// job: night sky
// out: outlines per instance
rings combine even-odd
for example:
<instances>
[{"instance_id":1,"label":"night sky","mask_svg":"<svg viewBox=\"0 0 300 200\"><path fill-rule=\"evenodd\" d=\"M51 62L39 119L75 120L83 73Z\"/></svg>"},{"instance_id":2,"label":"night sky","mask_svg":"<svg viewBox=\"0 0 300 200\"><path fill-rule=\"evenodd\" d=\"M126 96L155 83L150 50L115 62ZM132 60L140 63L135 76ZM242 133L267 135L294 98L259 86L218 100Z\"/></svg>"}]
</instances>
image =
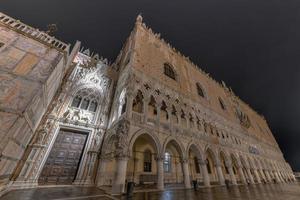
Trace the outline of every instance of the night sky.
<instances>
[{"instance_id":1,"label":"night sky","mask_svg":"<svg viewBox=\"0 0 300 200\"><path fill-rule=\"evenodd\" d=\"M68 43L74 44L76 40L80 40L87 47L112 61L114 60L133 27L137 14L142 13L145 23L156 32L160 32L162 37L207 72L218 81L224 80L228 86L232 87L233 91L257 111L265 116L277 141L287 160L292 166L293 170L300 171L300 66L300 0L294 0L158 0L37 0L1 0L0 5L0 11L41 30L45 30L48 24L55 23L59 26L55 36Z\"/></svg>"}]
</instances>

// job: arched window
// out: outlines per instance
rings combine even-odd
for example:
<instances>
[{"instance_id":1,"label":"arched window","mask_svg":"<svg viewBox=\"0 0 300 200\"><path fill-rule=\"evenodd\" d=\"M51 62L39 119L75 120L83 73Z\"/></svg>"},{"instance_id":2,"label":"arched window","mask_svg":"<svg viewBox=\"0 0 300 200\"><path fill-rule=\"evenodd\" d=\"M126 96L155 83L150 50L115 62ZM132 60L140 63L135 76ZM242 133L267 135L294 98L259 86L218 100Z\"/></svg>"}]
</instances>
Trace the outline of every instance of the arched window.
<instances>
[{"instance_id":1,"label":"arched window","mask_svg":"<svg viewBox=\"0 0 300 200\"><path fill-rule=\"evenodd\" d=\"M0 42L0 48L4 46L4 43Z\"/></svg>"},{"instance_id":2,"label":"arched window","mask_svg":"<svg viewBox=\"0 0 300 200\"><path fill-rule=\"evenodd\" d=\"M172 66L166 63L164 65L164 74L170 78L174 80L176 80L176 75L174 70L173 67L170 67Z\"/></svg>"},{"instance_id":3,"label":"arched window","mask_svg":"<svg viewBox=\"0 0 300 200\"><path fill-rule=\"evenodd\" d=\"M174 105L172 105L172 114L171 112L172 117L173 118L171 118L173 123L178 124L178 118L176 112L177 114L177 112Z\"/></svg>"},{"instance_id":4,"label":"arched window","mask_svg":"<svg viewBox=\"0 0 300 200\"><path fill-rule=\"evenodd\" d=\"M204 98L205 96L203 89L200 83L196 83L196 86L198 95Z\"/></svg>"},{"instance_id":5,"label":"arched window","mask_svg":"<svg viewBox=\"0 0 300 200\"><path fill-rule=\"evenodd\" d=\"M161 108L160 116L160 120L163 121L167 121L169 117L168 115L167 108L167 107L164 101L163 101L160 110Z\"/></svg>"},{"instance_id":6,"label":"arched window","mask_svg":"<svg viewBox=\"0 0 300 200\"><path fill-rule=\"evenodd\" d=\"M210 175L212 172L211 167L209 159L206 159L206 163L208 172Z\"/></svg>"},{"instance_id":7,"label":"arched window","mask_svg":"<svg viewBox=\"0 0 300 200\"><path fill-rule=\"evenodd\" d=\"M144 153L144 172L151 172L152 166L152 155L150 150L146 150Z\"/></svg>"},{"instance_id":8,"label":"arched window","mask_svg":"<svg viewBox=\"0 0 300 200\"><path fill-rule=\"evenodd\" d=\"M92 112L96 112L98 104L97 103L95 100L92 100L89 106L89 109L88 110Z\"/></svg>"},{"instance_id":9,"label":"arched window","mask_svg":"<svg viewBox=\"0 0 300 200\"><path fill-rule=\"evenodd\" d=\"M153 117L157 115L156 101L155 100L153 96L151 96L150 99L150 101L148 105L148 115L149 117Z\"/></svg>"},{"instance_id":10,"label":"arched window","mask_svg":"<svg viewBox=\"0 0 300 200\"><path fill-rule=\"evenodd\" d=\"M88 98L84 98L81 104L80 108L86 110L87 110L88 106L89 106L90 100Z\"/></svg>"},{"instance_id":11,"label":"arched window","mask_svg":"<svg viewBox=\"0 0 300 200\"><path fill-rule=\"evenodd\" d=\"M187 128L187 122L185 114L183 110L181 110L181 126Z\"/></svg>"},{"instance_id":12,"label":"arched window","mask_svg":"<svg viewBox=\"0 0 300 200\"><path fill-rule=\"evenodd\" d=\"M82 100L82 97L78 95L76 95L72 102L71 106L74 107L79 108L80 104Z\"/></svg>"},{"instance_id":13,"label":"arched window","mask_svg":"<svg viewBox=\"0 0 300 200\"><path fill-rule=\"evenodd\" d=\"M143 112L143 96L141 91L139 90L134 100L133 101L133 105L132 110L136 112L141 113Z\"/></svg>"},{"instance_id":14,"label":"arched window","mask_svg":"<svg viewBox=\"0 0 300 200\"><path fill-rule=\"evenodd\" d=\"M199 175L200 171L199 162L197 157L194 157L194 161L196 173L198 173Z\"/></svg>"},{"instance_id":15,"label":"arched window","mask_svg":"<svg viewBox=\"0 0 300 200\"><path fill-rule=\"evenodd\" d=\"M164 157L164 172L171 172L171 156L169 152L165 152Z\"/></svg>"},{"instance_id":16,"label":"arched window","mask_svg":"<svg viewBox=\"0 0 300 200\"><path fill-rule=\"evenodd\" d=\"M223 110L226 110L226 107L222 99L220 97L218 98L219 102L220 105Z\"/></svg>"}]
</instances>

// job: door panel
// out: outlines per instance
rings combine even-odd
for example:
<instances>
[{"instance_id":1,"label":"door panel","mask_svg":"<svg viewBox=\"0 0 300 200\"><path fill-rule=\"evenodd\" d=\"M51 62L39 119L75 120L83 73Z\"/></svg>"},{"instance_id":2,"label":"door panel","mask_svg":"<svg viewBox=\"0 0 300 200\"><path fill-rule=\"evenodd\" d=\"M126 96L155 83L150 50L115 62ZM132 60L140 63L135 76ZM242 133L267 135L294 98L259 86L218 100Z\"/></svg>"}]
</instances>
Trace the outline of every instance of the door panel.
<instances>
[{"instance_id":1,"label":"door panel","mask_svg":"<svg viewBox=\"0 0 300 200\"><path fill-rule=\"evenodd\" d=\"M48 157L41 174L39 180L39 184L71 184L73 181L76 175L80 161L87 137L87 135L82 133L74 132L66 130L60 130L57 137L52 149Z\"/></svg>"}]
</instances>

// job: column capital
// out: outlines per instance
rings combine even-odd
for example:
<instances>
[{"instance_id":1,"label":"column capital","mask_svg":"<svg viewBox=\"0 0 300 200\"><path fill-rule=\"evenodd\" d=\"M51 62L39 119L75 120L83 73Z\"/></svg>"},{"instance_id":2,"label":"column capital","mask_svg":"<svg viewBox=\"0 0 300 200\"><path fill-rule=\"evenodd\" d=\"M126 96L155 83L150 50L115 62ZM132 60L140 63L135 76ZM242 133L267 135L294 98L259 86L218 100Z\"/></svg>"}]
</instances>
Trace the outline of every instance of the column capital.
<instances>
[{"instance_id":1,"label":"column capital","mask_svg":"<svg viewBox=\"0 0 300 200\"><path fill-rule=\"evenodd\" d=\"M164 160L164 156L162 155L156 155L155 158L156 161L163 161Z\"/></svg>"}]
</instances>

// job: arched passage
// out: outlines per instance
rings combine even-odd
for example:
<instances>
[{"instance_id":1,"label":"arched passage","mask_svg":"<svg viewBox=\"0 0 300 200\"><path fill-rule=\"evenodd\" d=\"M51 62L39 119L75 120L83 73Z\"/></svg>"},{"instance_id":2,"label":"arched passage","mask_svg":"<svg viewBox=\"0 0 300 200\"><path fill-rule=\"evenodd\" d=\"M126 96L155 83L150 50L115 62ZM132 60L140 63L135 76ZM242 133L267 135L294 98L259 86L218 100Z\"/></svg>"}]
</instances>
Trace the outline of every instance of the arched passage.
<instances>
[{"instance_id":1,"label":"arched passage","mask_svg":"<svg viewBox=\"0 0 300 200\"><path fill-rule=\"evenodd\" d=\"M205 154L206 156L206 160L207 168L210 180L210 183L213 184L219 184L219 180L217 174L216 166L217 162L215 153L209 148L208 147Z\"/></svg>"},{"instance_id":2,"label":"arched passage","mask_svg":"<svg viewBox=\"0 0 300 200\"><path fill-rule=\"evenodd\" d=\"M222 172L224 176L225 179L230 180L231 178L229 172L229 166L227 166L229 161L226 155L222 150L220 153L220 162L222 170ZM226 162L227 160L227 164Z\"/></svg>"},{"instance_id":3,"label":"arched passage","mask_svg":"<svg viewBox=\"0 0 300 200\"><path fill-rule=\"evenodd\" d=\"M157 164L156 159L160 152L160 146L159 142L157 138L151 134L143 132L135 134L132 138L130 142L129 149L130 157L127 164L127 168L126 177L127 181L133 181L137 185L142 186L146 184L149 185L149 184L153 185L157 184Z\"/></svg>"},{"instance_id":4,"label":"arched passage","mask_svg":"<svg viewBox=\"0 0 300 200\"><path fill-rule=\"evenodd\" d=\"M163 155L164 159L163 163L164 173L164 183L167 184L180 184L184 183L184 173L182 163L185 159L183 154L184 150L182 145L177 141L173 138L172 139L168 139L165 143L163 149Z\"/></svg>"}]
</instances>

